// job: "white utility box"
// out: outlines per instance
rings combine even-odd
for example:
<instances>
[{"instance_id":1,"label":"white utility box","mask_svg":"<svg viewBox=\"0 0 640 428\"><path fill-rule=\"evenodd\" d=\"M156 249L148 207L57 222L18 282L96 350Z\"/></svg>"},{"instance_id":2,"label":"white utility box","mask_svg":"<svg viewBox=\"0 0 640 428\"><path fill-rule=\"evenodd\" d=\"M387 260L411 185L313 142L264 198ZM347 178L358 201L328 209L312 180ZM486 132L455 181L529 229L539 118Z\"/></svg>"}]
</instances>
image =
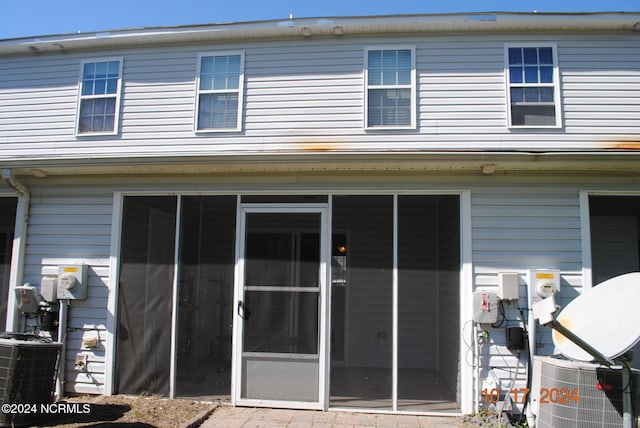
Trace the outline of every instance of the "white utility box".
<instances>
[{"instance_id":1,"label":"white utility box","mask_svg":"<svg viewBox=\"0 0 640 428\"><path fill-rule=\"evenodd\" d=\"M77 264L73 265L63 265L59 266L57 285L57 299L86 299L87 295L87 266L83 264Z\"/></svg>"},{"instance_id":2,"label":"white utility box","mask_svg":"<svg viewBox=\"0 0 640 428\"><path fill-rule=\"evenodd\" d=\"M532 308L532 305L552 295L557 295L560 291L560 270L533 269L529 271L527 280L528 284L528 298L529 308Z\"/></svg>"}]
</instances>

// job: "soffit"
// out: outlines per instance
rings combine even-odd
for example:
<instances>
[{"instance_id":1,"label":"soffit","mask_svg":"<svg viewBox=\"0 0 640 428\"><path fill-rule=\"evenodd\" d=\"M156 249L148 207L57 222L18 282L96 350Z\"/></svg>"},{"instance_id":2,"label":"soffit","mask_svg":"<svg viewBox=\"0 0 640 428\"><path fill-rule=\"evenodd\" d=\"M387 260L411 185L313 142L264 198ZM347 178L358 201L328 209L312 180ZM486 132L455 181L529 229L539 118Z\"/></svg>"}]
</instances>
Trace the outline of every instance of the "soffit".
<instances>
[{"instance_id":1,"label":"soffit","mask_svg":"<svg viewBox=\"0 0 640 428\"><path fill-rule=\"evenodd\" d=\"M201 158L146 159L134 158L119 161L97 160L34 161L5 163L3 167L13 169L16 175L41 177L52 176L91 175L147 175L258 174L356 174L369 173L392 174L421 173L444 174L482 174L489 175L512 174L534 174L559 175L576 174L613 175L618 174L635 175L640 174L640 154L556 153L552 154L520 153L462 153L458 154L444 153L420 154L415 153L400 155L341 155L329 156L309 155L303 156L289 155L225 156Z\"/></svg>"}]
</instances>

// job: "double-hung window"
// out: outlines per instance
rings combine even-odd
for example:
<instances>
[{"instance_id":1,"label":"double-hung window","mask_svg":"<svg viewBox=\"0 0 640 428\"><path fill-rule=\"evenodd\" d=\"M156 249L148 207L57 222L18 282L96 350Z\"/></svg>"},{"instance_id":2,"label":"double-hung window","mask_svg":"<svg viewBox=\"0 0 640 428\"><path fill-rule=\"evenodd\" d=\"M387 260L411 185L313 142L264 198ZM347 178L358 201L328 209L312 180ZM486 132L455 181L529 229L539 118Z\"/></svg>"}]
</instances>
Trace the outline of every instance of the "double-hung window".
<instances>
[{"instance_id":1,"label":"double-hung window","mask_svg":"<svg viewBox=\"0 0 640 428\"><path fill-rule=\"evenodd\" d=\"M559 96L559 75L557 65L556 47L552 45L538 45L532 46L513 45L505 47L508 88L509 118L509 125L514 128L521 127L527 128L560 127L561 123Z\"/></svg>"},{"instance_id":2,"label":"double-hung window","mask_svg":"<svg viewBox=\"0 0 640 428\"><path fill-rule=\"evenodd\" d=\"M244 73L244 53L222 53L220 54L203 54L199 56L196 105L196 132L241 131L241 113Z\"/></svg>"},{"instance_id":3,"label":"double-hung window","mask_svg":"<svg viewBox=\"0 0 640 428\"><path fill-rule=\"evenodd\" d=\"M366 107L365 120L365 129L399 129L416 127L415 72L415 49L411 47L379 47L373 47L365 49L365 103Z\"/></svg>"},{"instance_id":4,"label":"double-hung window","mask_svg":"<svg viewBox=\"0 0 640 428\"><path fill-rule=\"evenodd\" d=\"M78 135L114 134L118 133L118 125L120 105L121 79L123 58L109 58L83 62L81 68L81 77L76 131Z\"/></svg>"}]
</instances>

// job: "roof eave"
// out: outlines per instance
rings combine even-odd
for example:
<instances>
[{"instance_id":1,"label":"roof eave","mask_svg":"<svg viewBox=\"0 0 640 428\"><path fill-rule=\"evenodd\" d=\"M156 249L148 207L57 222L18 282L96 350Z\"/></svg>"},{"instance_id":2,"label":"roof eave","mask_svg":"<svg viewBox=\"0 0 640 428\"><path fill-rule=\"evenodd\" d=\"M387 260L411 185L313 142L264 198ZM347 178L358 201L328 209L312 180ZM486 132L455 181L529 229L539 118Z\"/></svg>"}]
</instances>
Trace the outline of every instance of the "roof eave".
<instances>
[{"instance_id":1,"label":"roof eave","mask_svg":"<svg viewBox=\"0 0 640 428\"><path fill-rule=\"evenodd\" d=\"M143 28L0 40L0 55L27 54L92 49L104 49L170 43L194 43L227 40L301 38L389 33L401 33L530 31L640 31L640 12L562 13L526 13L484 12L429 15L400 15L369 17L298 18L294 19L235 23Z\"/></svg>"}]
</instances>

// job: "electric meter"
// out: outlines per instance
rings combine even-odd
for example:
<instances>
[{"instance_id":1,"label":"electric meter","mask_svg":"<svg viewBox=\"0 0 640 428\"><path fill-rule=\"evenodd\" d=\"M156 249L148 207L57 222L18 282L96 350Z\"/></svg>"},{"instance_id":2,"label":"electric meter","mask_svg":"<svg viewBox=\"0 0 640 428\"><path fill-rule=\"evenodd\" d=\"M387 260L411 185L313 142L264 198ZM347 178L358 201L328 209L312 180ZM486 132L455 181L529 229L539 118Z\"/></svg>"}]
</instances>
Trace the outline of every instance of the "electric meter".
<instances>
[{"instance_id":1,"label":"electric meter","mask_svg":"<svg viewBox=\"0 0 640 428\"><path fill-rule=\"evenodd\" d=\"M541 300L552 296L560 292L560 272L557 270L550 270L536 269L529 271L528 277L528 287L529 307Z\"/></svg>"},{"instance_id":2,"label":"electric meter","mask_svg":"<svg viewBox=\"0 0 640 428\"><path fill-rule=\"evenodd\" d=\"M87 272L86 265L82 264L78 265L65 265L59 266L57 286L57 299L86 299L87 293Z\"/></svg>"}]
</instances>

